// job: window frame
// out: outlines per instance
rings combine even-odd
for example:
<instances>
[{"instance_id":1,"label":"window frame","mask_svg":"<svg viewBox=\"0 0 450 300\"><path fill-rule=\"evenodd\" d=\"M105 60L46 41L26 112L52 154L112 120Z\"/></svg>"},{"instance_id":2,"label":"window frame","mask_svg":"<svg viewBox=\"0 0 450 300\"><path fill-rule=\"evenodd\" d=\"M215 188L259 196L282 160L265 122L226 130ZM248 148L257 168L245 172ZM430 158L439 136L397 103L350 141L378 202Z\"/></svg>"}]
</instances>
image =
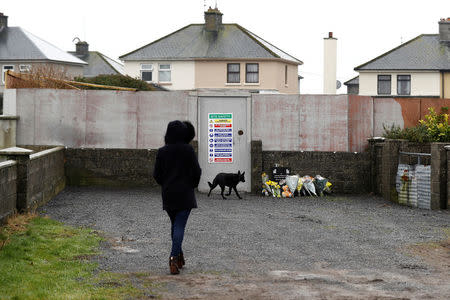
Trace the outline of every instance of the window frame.
<instances>
[{"instance_id":1,"label":"window frame","mask_svg":"<svg viewBox=\"0 0 450 300\"><path fill-rule=\"evenodd\" d=\"M173 81L171 80L172 64L170 63L160 63L162 64L158 64L158 82L161 83L170 83ZM160 76L161 72L165 72L169 73L169 81L162 81ZM161 69L161 66L164 66L167 65L170 67L167 69Z\"/></svg>"},{"instance_id":2,"label":"window frame","mask_svg":"<svg viewBox=\"0 0 450 300\"><path fill-rule=\"evenodd\" d=\"M390 74L378 74L377 77L377 95L391 95L392 93L392 75ZM385 93L382 93L380 90L380 82L386 82L389 81L389 92ZM379 78L382 77L389 77L389 80L383 80Z\"/></svg>"},{"instance_id":3,"label":"window frame","mask_svg":"<svg viewBox=\"0 0 450 300\"><path fill-rule=\"evenodd\" d=\"M259 72L260 71L259 67L259 63L246 63L246 67L245 72L246 70L245 83L248 84L258 84L260 83ZM251 74L257 74L258 81L254 82L250 81L248 81L248 75L250 75ZM256 65L257 67L257 71L255 72L253 71L249 72L248 69L249 65Z\"/></svg>"},{"instance_id":4,"label":"window frame","mask_svg":"<svg viewBox=\"0 0 450 300\"><path fill-rule=\"evenodd\" d=\"M2 65L2 83L5 84L6 79L5 74L7 70L11 70L14 71L14 65ZM12 68L5 69L5 67L10 67Z\"/></svg>"},{"instance_id":5,"label":"window frame","mask_svg":"<svg viewBox=\"0 0 450 300\"><path fill-rule=\"evenodd\" d=\"M240 63L227 63L227 84L239 84L241 83L240 72ZM232 75L233 74L237 74L238 76L238 81L230 81L230 75ZM230 66L232 65L237 65L238 67L238 71L230 71Z\"/></svg>"},{"instance_id":6,"label":"window frame","mask_svg":"<svg viewBox=\"0 0 450 300\"><path fill-rule=\"evenodd\" d=\"M288 65L285 65L285 86L289 85L288 84Z\"/></svg>"},{"instance_id":7,"label":"window frame","mask_svg":"<svg viewBox=\"0 0 450 300\"><path fill-rule=\"evenodd\" d=\"M30 72L31 69L31 65L29 64L20 64L19 67L19 72L23 73L27 73Z\"/></svg>"},{"instance_id":8,"label":"window frame","mask_svg":"<svg viewBox=\"0 0 450 300\"><path fill-rule=\"evenodd\" d=\"M409 74L398 74L397 77L397 95L408 96L412 95L411 94L411 75ZM407 93L400 93L400 86L398 85L402 82L409 82L408 90ZM408 79L409 80L401 79L399 78L401 77L407 77Z\"/></svg>"},{"instance_id":9,"label":"window frame","mask_svg":"<svg viewBox=\"0 0 450 300\"><path fill-rule=\"evenodd\" d=\"M154 82L153 77L153 70L154 72L153 64L143 63L141 63L140 66L140 72L141 80L145 81L146 82ZM146 80L144 80L143 73L151 73L151 79L150 81Z\"/></svg>"}]
</instances>

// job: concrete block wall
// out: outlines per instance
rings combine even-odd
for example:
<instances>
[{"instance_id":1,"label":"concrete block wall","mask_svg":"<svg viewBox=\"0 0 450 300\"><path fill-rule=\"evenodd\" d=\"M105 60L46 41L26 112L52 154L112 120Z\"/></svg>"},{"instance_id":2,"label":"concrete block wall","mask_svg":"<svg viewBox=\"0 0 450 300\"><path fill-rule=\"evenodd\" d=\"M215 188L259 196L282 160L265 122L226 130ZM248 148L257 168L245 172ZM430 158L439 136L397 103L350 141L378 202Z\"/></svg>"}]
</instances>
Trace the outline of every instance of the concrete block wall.
<instances>
[{"instance_id":1,"label":"concrete block wall","mask_svg":"<svg viewBox=\"0 0 450 300\"><path fill-rule=\"evenodd\" d=\"M15 213L16 209L17 189L17 163L14 161L9 160L9 161L0 162L0 224L6 221L9 216Z\"/></svg>"}]
</instances>

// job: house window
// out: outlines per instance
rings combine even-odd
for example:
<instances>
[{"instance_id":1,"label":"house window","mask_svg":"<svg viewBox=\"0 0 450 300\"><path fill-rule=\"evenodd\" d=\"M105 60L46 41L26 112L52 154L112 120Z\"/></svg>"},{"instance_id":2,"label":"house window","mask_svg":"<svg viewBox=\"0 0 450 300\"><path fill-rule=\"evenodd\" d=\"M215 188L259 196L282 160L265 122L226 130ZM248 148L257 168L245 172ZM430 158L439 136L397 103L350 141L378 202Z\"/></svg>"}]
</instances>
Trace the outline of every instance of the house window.
<instances>
[{"instance_id":1,"label":"house window","mask_svg":"<svg viewBox=\"0 0 450 300\"><path fill-rule=\"evenodd\" d=\"M144 81L150 82L152 81L153 65L151 64L141 64L141 68L140 72L141 74L141 79Z\"/></svg>"},{"instance_id":2,"label":"house window","mask_svg":"<svg viewBox=\"0 0 450 300\"><path fill-rule=\"evenodd\" d=\"M397 94L400 95L410 95L411 91L411 76L409 75L398 75L397 78Z\"/></svg>"},{"instance_id":3,"label":"house window","mask_svg":"<svg viewBox=\"0 0 450 300\"><path fill-rule=\"evenodd\" d=\"M231 63L227 64L227 83L240 83L240 64L238 63Z\"/></svg>"},{"instance_id":4,"label":"house window","mask_svg":"<svg viewBox=\"0 0 450 300\"><path fill-rule=\"evenodd\" d=\"M171 82L171 64L160 64L159 67L159 82Z\"/></svg>"},{"instance_id":5,"label":"house window","mask_svg":"<svg viewBox=\"0 0 450 300\"><path fill-rule=\"evenodd\" d=\"M5 74L6 76L5 72L9 70L14 70L14 66L12 65L3 65L2 74L2 82L4 85L5 81Z\"/></svg>"},{"instance_id":6,"label":"house window","mask_svg":"<svg viewBox=\"0 0 450 300\"><path fill-rule=\"evenodd\" d=\"M381 95L390 95L391 93L391 75L378 75L378 94Z\"/></svg>"},{"instance_id":7,"label":"house window","mask_svg":"<svg viewBox=\"0 0 450 300\"><path fill-rule=\"evenodd\" d=\"M289 84L288 83L288 67L289 66L285 65L285 85Z\"/></svg>"},{"instance_id":8,"label":"house window","mask_svg":"<svg viewBox=\"0 0 450 300\"><path fill-rule=\"evenodd\" d=\"M31 66L29 65L19 65L19 71L22 73L26 73L30 72L31 68Z\"/></svg>"},{"instance_id":9,"label":"house window","mask_svg":"<svg viewBox=\"0 0 450 300\"><path fill-rule=\"evenodd\" d=\"M247 63L246 66L246 83L259 83L259 64L257 63Z\"/></svg>"}]
</instances>

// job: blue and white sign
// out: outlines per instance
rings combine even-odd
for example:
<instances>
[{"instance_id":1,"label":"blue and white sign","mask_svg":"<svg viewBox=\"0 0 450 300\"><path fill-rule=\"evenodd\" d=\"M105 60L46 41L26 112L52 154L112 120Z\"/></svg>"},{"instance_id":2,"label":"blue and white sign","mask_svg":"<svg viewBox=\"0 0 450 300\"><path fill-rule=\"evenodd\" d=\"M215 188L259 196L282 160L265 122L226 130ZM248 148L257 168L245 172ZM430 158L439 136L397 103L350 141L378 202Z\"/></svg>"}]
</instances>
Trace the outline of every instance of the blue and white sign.
<instances>
[{"instance_id":1,"label":"blue and white sign","mask_svg":"<svg viewBox=\"0 0 450 300\"><path fill-rule=\"evenodd\" d=\"M209 113L208 116L208 163L233 163L233 124L232 120L233 118L232 113Z\"/></svg>"}]
</instances>

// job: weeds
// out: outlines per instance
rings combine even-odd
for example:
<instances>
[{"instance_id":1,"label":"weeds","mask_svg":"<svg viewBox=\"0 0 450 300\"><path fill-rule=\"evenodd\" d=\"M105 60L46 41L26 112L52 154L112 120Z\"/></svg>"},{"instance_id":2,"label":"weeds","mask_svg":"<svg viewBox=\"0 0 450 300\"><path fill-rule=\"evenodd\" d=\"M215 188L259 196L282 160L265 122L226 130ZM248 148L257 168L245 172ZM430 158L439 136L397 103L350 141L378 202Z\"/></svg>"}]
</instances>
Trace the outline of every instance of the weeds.
<instances>
[{"instance_id":1,"label":"weeds","mask_svg":"<svg viewBox=\"0 0 450 300\"><path fill-rule=\"evenodd\" d=\"M92 257L99 255L99 244L102 238L92 230L88 228L73 228L47 218L40 217L35 214L15 215L9 220L6 226L0 228L2 245L0 252L0 285L2 292L1 297L16 299L120 299L128 297L139 298L144 295L144 291L136 288L127 274L119 274L107 272L97 272L97 263L92 262Z\"/></svg>"}]
</instances>

